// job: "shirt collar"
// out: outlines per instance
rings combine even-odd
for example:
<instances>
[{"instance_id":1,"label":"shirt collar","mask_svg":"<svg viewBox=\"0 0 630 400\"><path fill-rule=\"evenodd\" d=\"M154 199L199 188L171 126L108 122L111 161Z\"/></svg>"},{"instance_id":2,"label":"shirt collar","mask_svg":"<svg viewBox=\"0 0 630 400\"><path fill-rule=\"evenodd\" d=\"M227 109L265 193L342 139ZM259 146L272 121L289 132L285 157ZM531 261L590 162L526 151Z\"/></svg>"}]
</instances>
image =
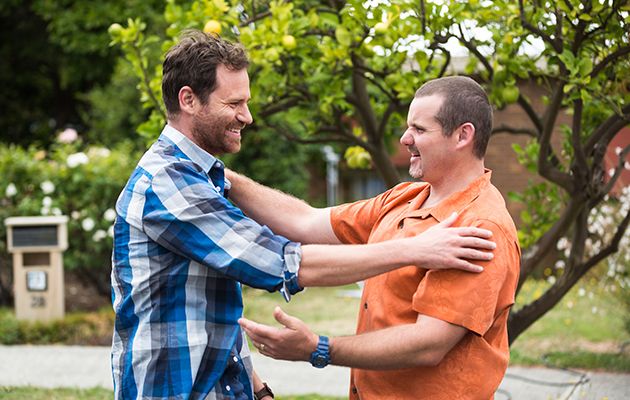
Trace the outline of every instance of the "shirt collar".
<instances>
[{"instance_id":1,"label":"shirt collar","mask_svg":"<svg viewBox=\"0 0 630 400\"><path fill-rule=\"evenodd\" d=\"M416 210L412 215L424 219L430 215L440 222L449 217L454 212L460 213L464 209L478 197L482 190L486 188L490 183L492 171L488 169L484 169L484 174L479 177L469 184L467 188L459 192L453 194L435 206L430 208ZM430 185L426 185L421 194L424 199L423 202L428 196L430 189Z\"/></svg>"},{"instance_id":2,"label":"shirt collar","mask_svg":"<svg viewBox=\"0 0 630 400\"><path fill-rule=\"evenodd\" d=\"M213 168L217 167L224 168L223 162L201 148L179 131L173 127L167 124L162 131L162 135L164 136L172 142L192 161L202 167L204 171L208 172Z\"/></svg>"}]
</instances>

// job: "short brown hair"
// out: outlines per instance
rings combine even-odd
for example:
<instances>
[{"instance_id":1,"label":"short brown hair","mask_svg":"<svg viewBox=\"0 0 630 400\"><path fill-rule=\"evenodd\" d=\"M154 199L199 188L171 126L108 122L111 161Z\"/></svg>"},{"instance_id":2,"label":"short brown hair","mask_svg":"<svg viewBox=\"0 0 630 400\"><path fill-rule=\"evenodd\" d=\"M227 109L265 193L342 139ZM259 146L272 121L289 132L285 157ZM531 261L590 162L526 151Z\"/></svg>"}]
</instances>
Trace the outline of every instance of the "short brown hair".
<instances>
[{"instance_id":1,"label":"short brown hair","mask_svg":"<svg viewBox=\"0 0 630 400\"><path fill-rule=\"evenodd\" d=\"M180 110L178 96L180 89L188 85L204 105L209 95L216 87L216 70L218 65L223 65L232 70L241 70L248 67L249 63L244 47L239 44L235 44L214 35L210 35L198 30L188 30L183 32L179 42L168 51L163 62L162 95L168 116L177 115Z\"/></svg>"},{"instance_id":2,"label":"short brown hair","mask_svg":"<svg viewBox=\"0 0 630 400\"><path fill-rule=\"evenodd\" d=\"M471 78L462 76L452 76L435 79L427 82L414 94L416 98L434 95L443 96L443 104L435 117L441 125L446 136L450 136L461 125L468 122L475 126L475 133L473 145L473 154L480 159L484 157L492 130L493 112L487 96L483 88Z\"/></svg>"}]
</instances>

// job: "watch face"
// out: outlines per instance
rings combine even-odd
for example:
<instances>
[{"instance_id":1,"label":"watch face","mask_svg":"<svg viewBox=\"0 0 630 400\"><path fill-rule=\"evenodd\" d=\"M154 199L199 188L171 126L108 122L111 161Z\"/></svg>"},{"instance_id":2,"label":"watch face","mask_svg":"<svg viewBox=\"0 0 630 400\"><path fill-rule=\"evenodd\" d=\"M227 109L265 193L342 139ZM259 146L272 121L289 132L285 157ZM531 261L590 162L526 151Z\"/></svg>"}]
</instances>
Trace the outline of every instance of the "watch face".
<instances>
[{"instance_id":1,"label":"watch face","mask_svg":"<svg viewBox=\"0 0 630 400\"><path fill-rule=\"evenodd\" d=\"M320 368L325 367L327 364L327 359L325 356L321 355L317 355L313 361L313 365Z\"/></svg>"}]
</instances>

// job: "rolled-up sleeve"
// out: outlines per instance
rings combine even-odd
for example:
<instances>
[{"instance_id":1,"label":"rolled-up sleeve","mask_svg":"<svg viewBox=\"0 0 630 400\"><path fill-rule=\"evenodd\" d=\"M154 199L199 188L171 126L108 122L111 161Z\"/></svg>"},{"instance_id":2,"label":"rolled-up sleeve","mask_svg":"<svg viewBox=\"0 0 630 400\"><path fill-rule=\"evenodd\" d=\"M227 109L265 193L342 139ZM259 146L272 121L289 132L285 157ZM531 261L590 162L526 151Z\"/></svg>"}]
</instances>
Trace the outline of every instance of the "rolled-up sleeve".
<instances>
[{"instance_id":1,"label":"rolled-up sleeve","mask_svg":"<svg viewBox=\"0 0 630 400\"><path fill-rule=\"evenodd\" d=\"M151 239L176 254L195 261L215 270L220 274L250 286L271 291L280 290L287 301L294 294L303 289L296 283L301 259L301 245L272 232L268 227L260 225L246 216L219 193L207 176L193 162L179 162L166 165L154 175L146 192L146 201L143 213L143 229Z\"/></svg>"}]
</instances>

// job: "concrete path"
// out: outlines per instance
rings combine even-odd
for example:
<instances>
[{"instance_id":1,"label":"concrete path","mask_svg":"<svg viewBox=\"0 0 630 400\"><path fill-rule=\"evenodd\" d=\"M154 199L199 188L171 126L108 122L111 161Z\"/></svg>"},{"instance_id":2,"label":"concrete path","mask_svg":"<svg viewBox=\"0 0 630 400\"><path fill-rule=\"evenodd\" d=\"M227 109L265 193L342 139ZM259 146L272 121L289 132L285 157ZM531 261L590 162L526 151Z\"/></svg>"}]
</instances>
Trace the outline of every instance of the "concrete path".
<instances>
[{"instance_id":1,"label":"concrete path","mask_svg":"<svg viewBox=\"0 0 630 400\"><path fill-rule=\"evenodd\" d=\"M73 387L89 388L98 386L112 389L110 364L109 347L49 346L0 346L0 386ZM630 374L622 374L566 371L557 369L510 367L495 397L496 400L625 400L630 399ZM254 362L259 373L279 395L316 393L326 395L346 397L349 378L349 369L333 366L318 370L304 362L296 363L273 360L253 353Z\"/></svg>"}]
</instances>

